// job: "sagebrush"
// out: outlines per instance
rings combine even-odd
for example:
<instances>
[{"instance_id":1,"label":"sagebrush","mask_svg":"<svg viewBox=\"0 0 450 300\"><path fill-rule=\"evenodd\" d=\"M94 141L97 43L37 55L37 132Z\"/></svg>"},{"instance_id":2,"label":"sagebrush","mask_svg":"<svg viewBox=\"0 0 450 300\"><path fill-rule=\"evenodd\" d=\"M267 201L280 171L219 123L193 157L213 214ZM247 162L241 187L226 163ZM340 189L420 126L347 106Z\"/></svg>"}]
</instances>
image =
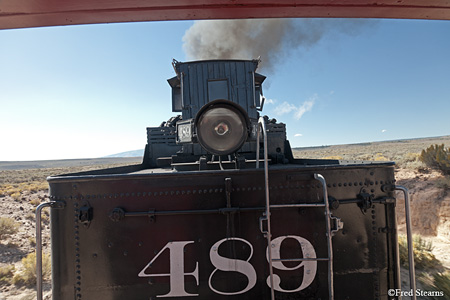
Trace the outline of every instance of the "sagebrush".
<instances>
[{"instance_id":1,"label":"sagebrush","mask_svg":"<svg viewBox=\"0 0 450 300\"><path fill-rule=\"evenodd\" d=\"M426 149L421 151L420 160L423 162L429 167L441 171L445 175L450 175L450 148L445 148L444 144L439 145L435 144L437 145L432 145Z\"/></svg>"},{"instance_id":2,"label":"sagebrush","mask_svg":"<svg viewBox=\"0 0 450 300\"><path fill-rule=\"evenodd\" d=\"M16 285L20 285L29 286L36 284L36 252L32 252L22 259L22 267L19 271L15 273L12 279L12 283ZM51 260L49 254L43 253L42 260L42 274L44 280L49 280L51 273Z\"/></svg>"},{"instance_id":3,"label":"sagebrush","mask_svg":"<svg viewBox=\"0 0 450 300\"><path fill-rule=\"evenodd\" d=\"M432 252L433 248L432 243L424 239L419 235L413 235L413 250L415 267L418 269L425 269L434 268L440 264L438 260ZM399 235L398 239L399 241L399 247L400 265L407 267L408 265L408 254L407 237L404 235Z\"/></svg>"},{"instance_id":4,"label":"sagebrush","mask_svg":"<svg viewBox=\"0 0 450 300\"><path fill-rule=\"evenodd\" d=\"M5 217L1 217L0 220L0 239L2 239L9 235L16 234L19 229L19 223L18 223L13 219Z\"/></svg>"}]
</instances>

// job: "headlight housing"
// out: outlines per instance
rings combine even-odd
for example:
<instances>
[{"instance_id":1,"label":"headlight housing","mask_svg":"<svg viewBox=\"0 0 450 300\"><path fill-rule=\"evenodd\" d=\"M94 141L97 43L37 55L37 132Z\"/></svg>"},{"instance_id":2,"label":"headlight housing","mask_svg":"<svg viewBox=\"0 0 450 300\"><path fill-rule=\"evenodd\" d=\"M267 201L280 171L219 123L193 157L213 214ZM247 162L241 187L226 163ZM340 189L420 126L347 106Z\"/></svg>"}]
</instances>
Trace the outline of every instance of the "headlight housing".
<instances>
[{"instance_id":1,"label":"headlight housing","mask_svg":"<svg viewBox=\"0 0 450 300\"><path fill-rule=\"evenodd\" d=\"M198 113L195 119L194 125L196 130L197 140L202 147L209 152L216 155L227 155L235 152L240 149L249 136L249 120L245 111L239 106L231 101L223 100L215 100L204 106Z\"/></svg>"}]
</instances>

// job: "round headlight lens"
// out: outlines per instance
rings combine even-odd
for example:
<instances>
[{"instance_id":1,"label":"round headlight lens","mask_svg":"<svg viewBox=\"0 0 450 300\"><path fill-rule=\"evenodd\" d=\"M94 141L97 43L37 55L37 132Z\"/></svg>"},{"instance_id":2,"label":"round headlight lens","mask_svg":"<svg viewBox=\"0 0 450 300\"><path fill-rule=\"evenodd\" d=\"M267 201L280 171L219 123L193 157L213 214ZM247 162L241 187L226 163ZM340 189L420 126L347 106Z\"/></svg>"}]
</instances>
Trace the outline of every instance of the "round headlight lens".
<instances>
[{"instance_id":1,"label":"round headlight lens","mask_svg":"<svg viewBox=\"0 0 450 300\"><path fill-rule=\"evenodd\" d=\"M197 135L200 145L209 152L216 155L228 155L238 150L243 144L246 141L248 133L245 119L239 111L230 105L225 105L223 106L213 106L205 111L203 113L198 119L196 126L197 128Z\"/></svg>"}]
</instances>

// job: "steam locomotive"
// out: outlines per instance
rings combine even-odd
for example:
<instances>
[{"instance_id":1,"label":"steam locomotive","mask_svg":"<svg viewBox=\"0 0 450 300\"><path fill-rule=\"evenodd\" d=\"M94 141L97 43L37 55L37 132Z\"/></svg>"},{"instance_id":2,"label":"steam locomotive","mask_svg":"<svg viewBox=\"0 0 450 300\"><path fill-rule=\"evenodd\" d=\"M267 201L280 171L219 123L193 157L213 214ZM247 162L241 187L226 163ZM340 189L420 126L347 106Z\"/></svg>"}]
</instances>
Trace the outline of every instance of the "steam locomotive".
<instances>
[{"instance_id":1,"label":"steam locomotive","mask_svg":"<svg viewBox=\"0 0 450 300\"><path fill-rule=\"evenodd\" d=\"M209 60L188 62L173 61L176 76L168 80L172 93L172 110L181 114L156 127L147 128L147 143L142 164L129 166L49 177L51 214L52 266L53 300L84 299L306 299L398 299L388 291L400 288L397 238L394 163L294 158L286 133L286 125L260 115L264 104L262 85L266 77L256 72L259 60Z\"/></svg>"}]
</instances>

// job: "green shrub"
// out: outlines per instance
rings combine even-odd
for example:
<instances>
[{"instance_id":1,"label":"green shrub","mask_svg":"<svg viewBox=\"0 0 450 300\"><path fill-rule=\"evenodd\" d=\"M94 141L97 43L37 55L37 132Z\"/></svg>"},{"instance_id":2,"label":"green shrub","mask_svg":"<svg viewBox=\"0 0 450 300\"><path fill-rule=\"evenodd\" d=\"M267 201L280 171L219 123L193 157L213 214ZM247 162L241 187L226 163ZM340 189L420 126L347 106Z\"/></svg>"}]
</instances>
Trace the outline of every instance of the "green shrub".
<instances>
[{"instance_id":1,"label":"green shrub","mask_svg":"<svg viewBox=\"0 0 450 300\"><path fill-rule=\"evenodd\" d=\"M438 273L433 276L434 278L434 287L436 291L442 291L448 298L450 295L450 272L443 273L445 274Z\"/></svg>"},{"instance_id":2,"label":"green shrub","mask_svg":"<svg viewBox=\"0 0 450 300\"><path fill-rule=\"evenodd\" d=\"M29 286L36 284L36 252L32 252L22 259L22 269L13 276L12 283L16 285L20 285ZM49 279L51 272L51 260L49 254L43 253L42 260L42 274L44 280Z\"/></svg>"},{"instance_id":3,"label":"green shrub","mask_svg":"<svg viewBox=\"0 0 450 300\"><path fill-rule=\"evenodd\" d=\"M445 149L444 144L440 145L432 145L425 150L422 150L420 157L420 160L425 163L429 167L441 171L445 175L450 175L450 148Z\"/></svg>"},{"instance_id":4,"label":"green shrub","mask_svg":"<svg viewBox=\"0 0 450 300\"><path fill-rule=\"evenodd\" d=\"M403 154L399 154L391 159L391 160L395 161L397 167L400 168L419 171L423 170L427 167L426 166L420 159L420 153L416 153L410 152Z\"/></svg>"},{"instance_id":5,"label":"green shrub","mask_svg":"<svg viewBox=\"0 0 450 300\"><path fill-rule=\"evenodd\" d=\"M419 235L413 235L413 245L414 261L416 269L421 269L434 268L440 264L432 252L433 248L432 243L425 240ZM399 235L399 251L400 261L401 265L407 267L409 263L408 262L408 254L407 239L405 235Z\"/></svg>"},{"instance_id":6,"label":"green shrub","mask_svg":"<svg viewBox=\"0 0 450 300\"><path fill-rule=\"evenodd\" d=\"M19 224L12 219L10 218L5 217L1 217L0 220L0 237L2 240L5 236L9 235L14 234L19 230Z\"/></svg>"},{"instance_id":7,"label":"green shrub","mask_svg":"<svg viewBox=\"0 0 450 300\"><path fill-rule=\"evenodd\" d=\"M426 290L431 291L435 291L441 293L443 293L443 295L430 296L430 294L427 299L436 300L448 299L450 295L450 272L446 271L448 272L442 273L435 273L433 276L432 280L426 280L425 286Z\"/></svg>"}]
</instances>

